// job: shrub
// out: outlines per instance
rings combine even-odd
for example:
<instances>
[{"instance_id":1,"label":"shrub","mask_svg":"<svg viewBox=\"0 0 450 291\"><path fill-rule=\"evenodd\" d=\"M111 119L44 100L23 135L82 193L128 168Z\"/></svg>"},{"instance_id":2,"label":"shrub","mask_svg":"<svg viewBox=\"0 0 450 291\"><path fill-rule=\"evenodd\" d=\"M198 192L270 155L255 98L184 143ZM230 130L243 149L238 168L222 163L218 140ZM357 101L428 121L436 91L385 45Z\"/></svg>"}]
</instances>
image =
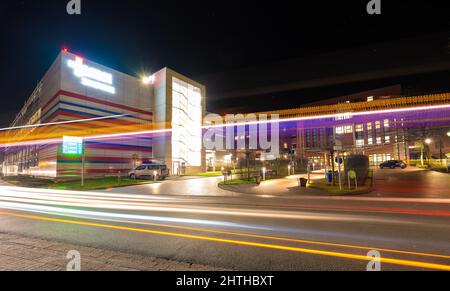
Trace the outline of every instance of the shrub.
<instances>
[{"instance_id":1,"label":"shrub","mask_svg":"<svg viewBox=\"0 0 450 291\"><path fill-rule=\"evenodd\" d=\"M347 157L345 161L345 178L348 179L348 172L352 170L356 172L357 179L359 184L362 185L364 184L369 175L369 159L367 156L363 155L352 155L348 157Z\"/></svg>"}]
</instances>

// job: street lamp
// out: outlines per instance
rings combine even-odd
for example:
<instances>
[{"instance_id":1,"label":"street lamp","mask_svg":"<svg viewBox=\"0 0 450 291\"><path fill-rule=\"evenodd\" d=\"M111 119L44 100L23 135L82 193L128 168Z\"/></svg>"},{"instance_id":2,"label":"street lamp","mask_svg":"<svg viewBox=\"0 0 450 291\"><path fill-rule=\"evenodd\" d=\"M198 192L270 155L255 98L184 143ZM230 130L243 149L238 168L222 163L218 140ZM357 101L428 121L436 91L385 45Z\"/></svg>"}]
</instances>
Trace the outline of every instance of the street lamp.
<instances>
[{"instance_id":1,"label":"street lamp","mask_svg":"<svg viewBox=\"0 0 450 291\"><path fill-rule=\"evenodd\" d=\"M153 83L154 81L154 76L146 76L142 78L142 81L144 85L148 85Z\"/></svg>"},{"instance_id":2,"label":"street lamp","mask_svg":"<svg viewBox=\"0 0 450 291\"><path fill-rule=\"evenodd\" d=\"M420 148L421 150L421 154L420 158L421 162L421 166L424 167L424 158L425 144L429 145L433 142L432 141L430 138L426 138L428 139L425 139Z\"/></svg>"},{"instance_id":3,"label":"street lamp","mask_svg":"<svg viewBox=\"0 0 450 291\"><path fill-rule=\"evenodd\" d=\"M448 133L447 131L447 136L450 137L450 130Z\"/></svg>"}]
</instances>

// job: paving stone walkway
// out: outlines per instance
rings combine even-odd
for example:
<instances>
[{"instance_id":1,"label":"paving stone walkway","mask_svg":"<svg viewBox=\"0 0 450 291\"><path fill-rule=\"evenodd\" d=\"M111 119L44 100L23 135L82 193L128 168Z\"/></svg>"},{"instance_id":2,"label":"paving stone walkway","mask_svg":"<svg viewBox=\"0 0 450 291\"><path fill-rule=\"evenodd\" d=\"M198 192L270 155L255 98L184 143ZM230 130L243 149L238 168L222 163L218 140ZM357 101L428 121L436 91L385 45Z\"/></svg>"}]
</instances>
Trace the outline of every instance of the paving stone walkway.
<instances>
[{"instance_id":1,"label":"paving stone walkway","mask_svg":"<svg viewBox=\"0 0 450 291\"><path fill-rule=\"evenodd\" d=\"M66 258L69 251L75 250L79 252L81 256L81 271L218 271L222 269L201 265L174 261L120 252L87 247L20 236L16 235L0 233L0 271L66 271L70 260Z\"/></svg>"}]
</instances>

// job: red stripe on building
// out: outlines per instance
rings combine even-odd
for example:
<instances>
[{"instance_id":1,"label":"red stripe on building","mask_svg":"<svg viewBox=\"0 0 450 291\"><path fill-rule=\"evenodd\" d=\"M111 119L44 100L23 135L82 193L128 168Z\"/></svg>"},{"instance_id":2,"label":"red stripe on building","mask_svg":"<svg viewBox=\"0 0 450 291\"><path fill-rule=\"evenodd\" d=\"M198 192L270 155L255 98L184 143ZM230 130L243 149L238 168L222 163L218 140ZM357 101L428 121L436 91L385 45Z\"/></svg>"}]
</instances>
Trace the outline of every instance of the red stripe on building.
<instances>
[{"instance_id":1,"label":"red stripe on building","mask_svg":"<svg viewBox=\"0 0 450 291\"><path fill-rule=\"evenodd\" d=\"M153 113L151 112L135 108L120 104L110 102L97 99L79 94L74 93L62 90L60 90L57 94L48 101L43 107L42 111L44 112L47 107L56 99L59 97L63 96L70 97L82 100L105 105L130 111L148 115L153 115Z\"/></svg>"},{"instance_id":2,"label":"red stripe on building","mask_svg":"<svg viewBox=\"0 0 450 291\"><path fill-rule=\"evenodd\" d=\"M61 110L58 110L58 115L74 117L82 119L90 119L95 117L72 112L68 112L63 109L59 109ZM102 119L94 122L103 122L110 123L118 125L135 125L136 123L124 121L108 119Z\"/></svg>"},{"instance_id":3,"label":"red stripe on building","mask_svg":"<svg viewBox=\"0 0 450 291\"><path fill-rule=\"evenodd\" d=\"M118 146L104 145L91 144L87 145L88 150L89 149L100 149L111 150L128 151L145 152L150 153L152 152L152 148L143 148L135 147L131 145L124 145L120 147Z\"/></svg>"}]
</instances>

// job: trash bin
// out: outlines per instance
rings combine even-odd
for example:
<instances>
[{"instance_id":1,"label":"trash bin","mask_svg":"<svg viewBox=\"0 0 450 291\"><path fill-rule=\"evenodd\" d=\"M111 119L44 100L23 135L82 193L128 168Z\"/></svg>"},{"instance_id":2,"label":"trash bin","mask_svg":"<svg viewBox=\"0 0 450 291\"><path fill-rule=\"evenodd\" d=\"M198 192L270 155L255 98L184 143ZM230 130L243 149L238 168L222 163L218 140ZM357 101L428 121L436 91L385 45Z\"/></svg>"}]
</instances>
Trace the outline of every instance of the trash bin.
<instances>
[{"instance_id":1,"label":"trash bin","mask_svg":"<svg viewBox=\"0 0 450 291\"><path fill-rule=\"evenodd\" d=\"M255 176L255 181L257 185L260 185L261 183L261 176Z\"/></svg>"},{"instance_id":2,"label":"trash bin","mask_svg":"<svg viewBox=\"0 0 450 291\"><path fill-rule=\"evenodd\" d=\"M327 171L326 176L326 181L328 184L332 183L332 171Z\"/></svg>"},{"instance_id":3,"label":"trash bin","mask_svg":"<svg viewBox=\"0 0 450 291\"><path fill-rule=\"evenodd\" d=\"M302 178L301 179L300 177L299 182L301 188L305 188L307 187L308 179Z\"/></svg>"}]
</instances>

